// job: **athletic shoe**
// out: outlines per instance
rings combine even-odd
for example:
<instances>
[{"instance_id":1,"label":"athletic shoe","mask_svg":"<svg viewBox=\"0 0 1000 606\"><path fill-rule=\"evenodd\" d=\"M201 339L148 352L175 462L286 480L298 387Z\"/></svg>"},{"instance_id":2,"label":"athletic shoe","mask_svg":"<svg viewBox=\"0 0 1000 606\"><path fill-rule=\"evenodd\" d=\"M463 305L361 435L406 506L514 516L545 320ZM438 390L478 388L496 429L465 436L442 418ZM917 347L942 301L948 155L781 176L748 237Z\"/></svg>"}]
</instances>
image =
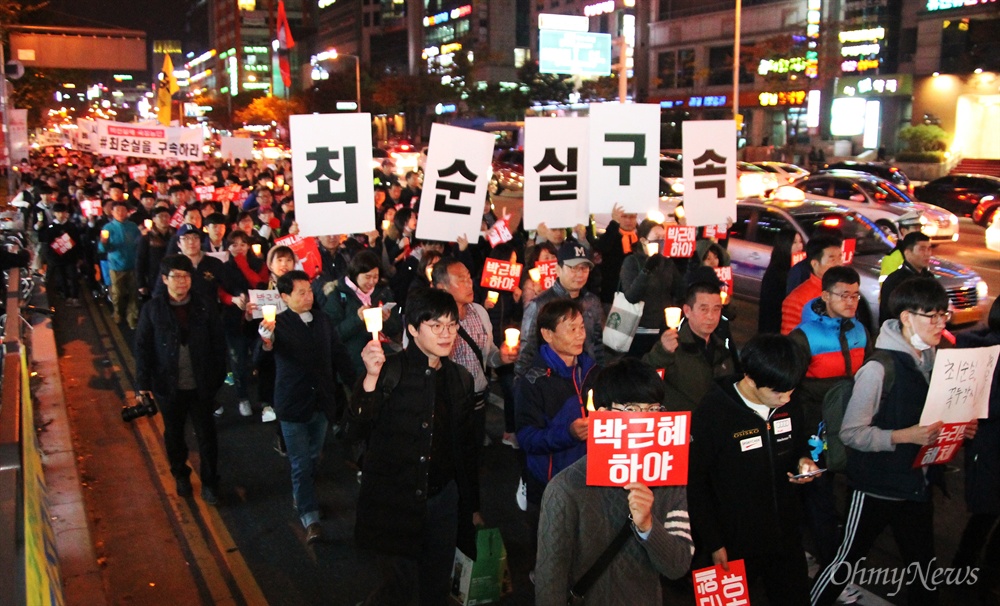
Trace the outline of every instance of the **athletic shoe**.
<instances>
[{"instance_id":1,"label":"athletic shoe","mask_svg":"<svg viewBox=\"0 0 1000 606\"><path fill-rule=\"evenodd\" d=\"M863 596L862 589L853 583L846 585L837 600L837 603L842 604L856 604Z\"/></svg>"},{"instance_id":2,"label":"athletic shoe","mask_svg":"<svg viewBox=\"0 0 1000 606\"><path fill-rule=\"evenodd\" d=\"M239 403L239 411L241 416L245 417L249 417L253 414L249 400L241 400Z\"/></svg>"},{"instance_id":3,"label":"athletic shoe","mask_svg":"<svg viewBox=\"0 0 1000 606\"><path fill-rule=\"evenodd\" d=\"M270 405L265 405L262 410L261 420L265 423L276 421L277 417L273 409Z\"/></svg>"}]
</instances>

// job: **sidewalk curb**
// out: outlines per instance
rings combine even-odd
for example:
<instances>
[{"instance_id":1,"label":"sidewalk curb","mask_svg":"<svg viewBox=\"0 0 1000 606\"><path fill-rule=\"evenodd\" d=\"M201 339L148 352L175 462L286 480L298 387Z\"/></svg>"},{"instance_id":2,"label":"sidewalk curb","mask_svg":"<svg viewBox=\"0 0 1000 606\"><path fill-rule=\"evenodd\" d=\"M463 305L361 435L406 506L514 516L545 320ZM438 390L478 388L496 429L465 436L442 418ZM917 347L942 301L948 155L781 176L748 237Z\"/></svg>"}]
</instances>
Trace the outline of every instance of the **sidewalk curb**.
<instances>
[{"instance_id":1,"label":"sidewalk curb","mask_svg":"<svg viewBox=\"0 0 1000 606\"><path fill-rule=\"evenodd\" d=\"M46 318L41 322L33 325L32 338L32 370L38 373L35 391L36 420L43 429L38 435L42 456L50 512L55 537L66 605L106 606L107 600L89 526L81 479L76 464L77 457L73 446L54 332L51 318ZM38 292L35 297L39 305L49 305L45 292Z\"/></svg>"}]
</instances>

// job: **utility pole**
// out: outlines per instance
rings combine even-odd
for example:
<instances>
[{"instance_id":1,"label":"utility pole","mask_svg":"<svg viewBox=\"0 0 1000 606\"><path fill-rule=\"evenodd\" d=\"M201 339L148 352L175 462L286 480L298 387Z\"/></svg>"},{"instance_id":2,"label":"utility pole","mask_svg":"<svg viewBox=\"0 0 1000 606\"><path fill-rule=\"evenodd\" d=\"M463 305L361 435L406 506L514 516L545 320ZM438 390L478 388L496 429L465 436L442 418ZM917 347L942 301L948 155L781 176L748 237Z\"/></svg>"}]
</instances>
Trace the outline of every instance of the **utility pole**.
<instances>
[{"instance_id":1,"label":"utility pole","mask_svg":"<svg viewBox=\"0 0 1000 606\"><path fill-rule=\"evenodd\" d=\"M742 126L742 122L739 113L739 88L740 66L741 15L741 10L742 0L736 0L735 13L734 36L734 43L733 80L733 92L732 96L733 108L733 117L736 122L738 132Z\"/></svg>"},{"instance_id":2,"label":"utility pole","mask_svg":"<svg viewBox=\"0 0 1000 606\"><path fill-rule=\"evenodd\" d=\"M615 39L615 44L619 49L619 61L616 66L618 74L618 88L619 102L623 104L627 102L628 86L627 53L627 42L624 35Z\"/></svg>"},{"instance_id":3,"label":"utility pole","mask_svg":"<svg viewBox=\"0 0 1000 606\"><path fill-rule=\"evenodd\" d=\"M6 61L4 47L5 30L0 25L0 71L0 105L0 110L3 114L3 124L4 144L7 157L7 179L8 201L14 197L13 161L10 119L10 106L8 96L8 92L6 72Z\"/></svg>"}]
</instances>

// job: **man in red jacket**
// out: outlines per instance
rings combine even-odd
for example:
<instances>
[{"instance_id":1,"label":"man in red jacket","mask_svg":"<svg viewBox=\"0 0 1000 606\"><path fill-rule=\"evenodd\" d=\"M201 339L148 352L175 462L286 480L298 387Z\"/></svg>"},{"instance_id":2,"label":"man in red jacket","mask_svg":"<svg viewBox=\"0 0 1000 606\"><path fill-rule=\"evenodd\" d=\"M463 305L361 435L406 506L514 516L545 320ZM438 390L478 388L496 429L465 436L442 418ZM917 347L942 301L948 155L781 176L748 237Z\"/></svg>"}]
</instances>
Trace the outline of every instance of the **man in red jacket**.
<instances>
[{"instance_id":1,"label":"man in red jacket","mask_svg":"<svg viewBox=\"0 0 1000 606\"><path fill-rule=\"evenodd\" d=\"M810 278L797 287L788 294L782 304L782 313L781 334L787 335L802 322L802 311L806 303L822 295L822 278L826 271L831 267L843 265L842 239L833 236L820 234L810 239L805 248L811 271Z\"/></svg>"}]
</instances>

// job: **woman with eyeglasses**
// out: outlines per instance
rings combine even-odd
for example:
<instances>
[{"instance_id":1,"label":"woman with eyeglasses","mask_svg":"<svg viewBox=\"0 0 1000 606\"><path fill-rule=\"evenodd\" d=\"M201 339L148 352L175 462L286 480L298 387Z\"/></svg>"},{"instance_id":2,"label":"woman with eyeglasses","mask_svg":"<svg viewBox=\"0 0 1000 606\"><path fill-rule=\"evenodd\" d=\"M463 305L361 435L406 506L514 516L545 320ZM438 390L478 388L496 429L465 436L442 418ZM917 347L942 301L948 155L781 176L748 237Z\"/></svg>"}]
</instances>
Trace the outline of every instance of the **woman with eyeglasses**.
<instances>
[{"instance_id":1,"label":"woman with eyeglasses","mask_svg":"<svg viewBox=\"0 0 1000 606\"><path fill-rule=\"evenodd\" d=\"M837 571L843 562L855 563L867 554L883 529L891 525L903 562L919 567L922 575L934 575L935 560L931 485L942 485L944 465L913 466L921 447L935 443L942 426L941 421L921 426L920 421L929 388L936 350L951 314L947 295L943 287L933 278L915 277L903 281L892 293L888 303L893 317L883 323L875 348L892 356L892 369L887 368L879 359L871 359L856 373L854 388L845 412L840 437L848 448L847 472L849 483L854 489L849 508L844 538L835 558L816 578L811 594L812 606L833 604L842 589ZM937 604L937 592L921 583L909 583L907 604ZM964 438L972 439L978 426L974 421L967 426Z\"/></svg>"}]
</instances>

